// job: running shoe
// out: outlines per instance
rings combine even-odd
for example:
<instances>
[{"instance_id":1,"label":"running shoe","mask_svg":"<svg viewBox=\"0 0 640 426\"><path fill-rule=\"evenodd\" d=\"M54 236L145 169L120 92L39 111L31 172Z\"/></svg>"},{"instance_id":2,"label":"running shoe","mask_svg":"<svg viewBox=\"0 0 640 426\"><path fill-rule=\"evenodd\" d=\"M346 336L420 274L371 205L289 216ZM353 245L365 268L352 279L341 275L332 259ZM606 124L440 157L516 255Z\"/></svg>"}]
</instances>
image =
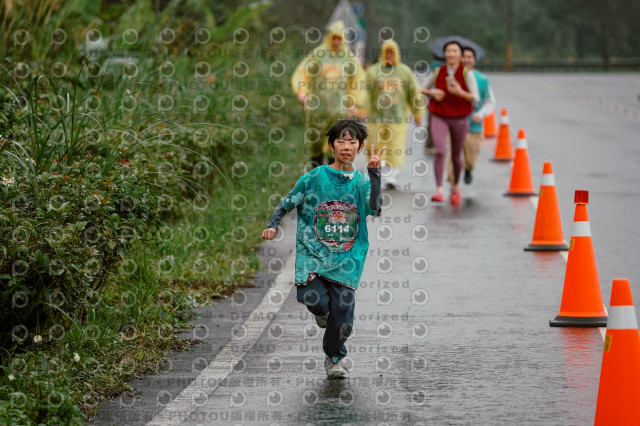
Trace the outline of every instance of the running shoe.
<instances>
[{"instance_id":1,"label":"running shoe","mask_svg":"<svg viewBox=\"0 0 640 426\"><path fill-rule=\"evenodd\" d=\"M452 191L450 197L450 202L452 206L458 206L461 202L461 196L460 191Z\"/></svg>"},{"instance_id":2,"label":"running shoe","mask_svg":"<svg viewBox=\"0 0 640 426\"><path fill-rule=\"evenodd\" d=\"M324 364L325 370L328 376L329 371L332 366L333 366L333 362L332 358L327 356L325 359Z\"/></svg>"},{"instance_id":3,"label":"running shoe","mask_svg":"<svg viewBox=\"0 0 640 426\"><path fill-rule=\"evenodd\" d=\"M443 202L445 201L445 197L444 196L441 192L437 192L431 197L431 201L434 202Z\"/></svg>"},{"instance_id":4,"label":"running shoe","mask_svg":"<svg viewBox=\"0 0 640 426\"><path fill-rule=\"evenodd\" d=\"M327 312L327 314L323 316L315 315L315 319L318 326L318 327L322 328L326 328L329 314Z\"/></svg>"},{"instance_id":5,"label":"running shoe","mask_svg":"<svg viewBox=\"0 0 640 426\"><path fill-rule=\"evenodd\" d=\"M343 366L341 361L337 357L333 357L328 359L330 363L327 372L327 378L332 379L345 378L348 372L348 370ZM327 366L327 361L325 361L325 369Z\"/></svg>"},{"instance_id":6,"label":"running shoe","mask_svg":"<svg viewBox=\"0 0 640 426\"><path fill-rule=\"evenodd\" d=\"M464 182L467 184L471 184L472 180L473 180L472 171L469 169L464 169Z\"/></svg>"}]
</instances>

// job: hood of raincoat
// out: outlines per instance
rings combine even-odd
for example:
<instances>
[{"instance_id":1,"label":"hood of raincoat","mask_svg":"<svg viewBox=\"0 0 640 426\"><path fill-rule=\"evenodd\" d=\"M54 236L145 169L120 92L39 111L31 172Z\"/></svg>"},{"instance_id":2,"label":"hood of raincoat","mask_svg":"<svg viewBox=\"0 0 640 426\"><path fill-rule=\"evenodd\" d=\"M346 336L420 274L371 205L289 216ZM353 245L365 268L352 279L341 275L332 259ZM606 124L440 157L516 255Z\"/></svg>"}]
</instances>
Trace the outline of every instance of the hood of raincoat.
<instances>
[{"instance_id":1,"label":"hood of raincoat","mask_svg":"<svg viewBox=\"0 0 640 426\"><path fill-rule=\"evenodd\" d=\"M354 84L346 84L346 94L355 96L359 111L364 112L368 104L368 93L366 89L366 76L354 53L347 45L344 34L345 26L343 20L337 20L327 27L321 44L317 46L298 64L291 77L291 86L295 94L304 93L317 93L321 90L315 85L315 81L323 76L312 75L307 72L307 68L310 63L333 62L332 67L338 66L342 70L346 62L352 62L355 67L355 74L348 76L348 80ZM313 110L313 114L335 115L337 102L325 104L322 110ZM331 49L331 38L335 35L340 36L343 42L337 51ZM338 87L334 90L345 91ZM310 114L310 109L305 112Z\"/></svg>"},{"instance_id":2,"label":"hood of raincoat","mask_svg":"<svg viewBox=\"0 0 640 426\"><path fill-rule=\"evenodd\" d=\"M392 39L388 39L383 42L381 46L378 59L379 63L383 63L385 60L385 53L388 48L392 48L395 54L394 61L394 66L401 62L401 57L399 45Z\"/></svg>"},{"instance_id":3,"label":"hood of raincoat","mask_svg":"<svg viewBox=\"0 0 640 426\"><path fill-rule=\"evenodd\" d=\"M338 20L329 25L326 31L324 39L324 43L328 49L330 47L333 36L339 36L342 40L342 46L346 45L345 44L344 35L345 26L343 20Z\"/></svg>"}]
</instances>

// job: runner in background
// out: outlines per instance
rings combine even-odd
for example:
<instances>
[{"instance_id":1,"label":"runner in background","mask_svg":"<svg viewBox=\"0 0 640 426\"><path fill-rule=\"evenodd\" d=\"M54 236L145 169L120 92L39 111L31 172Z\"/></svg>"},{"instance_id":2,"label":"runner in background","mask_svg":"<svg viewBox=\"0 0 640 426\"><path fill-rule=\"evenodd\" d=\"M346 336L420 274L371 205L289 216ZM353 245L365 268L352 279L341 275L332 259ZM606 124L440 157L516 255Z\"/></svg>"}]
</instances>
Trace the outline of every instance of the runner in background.
<instances>
[{"instance_id":1,"label":"runner in background","mask_svg":"<svg viewBox=\"0 0 640 426\"><path fill-rule=\"evenodd\" d=\"M469 131L465 140L463 149L464 159L464 182L469 185L472 181L473 177L472 173L476 166L480 148L484 139L483 130L484 118L490 115L495 109L495 98L487 77L486 75L475 69L476 57L474 50L468 47L463 47L462 63L469 71L473 71L476 79L480 99L473 112L469 117ZM451 152L449 148L447 151L447 172L448 176L447 181L452 184L454 178L451 157Z\"/></svg>"},{"instance_id":2,"label":"runner in background","mask_svg":"<svg viewBox=\"0 0 640 426\"><path fill-rule=\"evenodd\" d=\"M367 102L368 103L364 70L352 51L346 46L344 36L345 27L342 21L338 20L329 27L321 44L302 60L296 68L291 78L292 89L304 106L305 118L305 150L308 150L313 168L326 163L333 155L329 149L325 135L329 129L337 120L357 115L361 119L365 118Z\"/></svg>"},{"instance_id":3,"label":"runner in background","mask_svg":"<svg viewBox=\"0 0 640 426\"><path fill-rule=\"evenodd\" d=\"M468 117L473 110L473 106L479 99L477 85L473 71L469 72L461 63L462 47L456 40L444 45L445 65L435 69L433 74L429 77L422 92L430 98L428 110L431 116L431 133L433 137L436 150L434 157L434 170L437 189L431 200L435 202L444 202L443 187L444 162L447 146L447 136L451 135L451 144L454 180L451 186L450 203L455 206L460 204L461 198L458 182L462 167L461 152L469 127Z\"/></svg>"},{"instance_id":4,"label":"runner in background","mask_svg":"<svg viewBox=\"0 0 640 426\"><path fill-rule=\"evenodd\" d=\"M427 139L425 145L425 150L426 154L431 155L435 154L436 150L435 151L435 146L431 132L431 118L430 114L427 114ZM440 66L444 64L444 59L435 56L433 61L429 65L429 69L433 70Z\"/></svg>"},{"instance_id":5,"label":"runner in background","mask_svg":"<svg viewBox=\"0 0 640 426\"><path fill-rule=\"evenodd\" d=\"M405 144L408 125L410 120L409 111L411 111L415 125L419 126L427 106L420 92L420 87L411 68L401 62L401 54L398 44L392 40L387 40L382 43L379 54L378 62L368 68L366 72L369 95L369 104L368 123L369 137L377 152L383 145L387 148L382 158L383 162L383 168L391 167L390 175L383 177L383 187L387 189L398 189L397 176L401 167L406 163L406 151Z\"/></svg>"}]
</instances>

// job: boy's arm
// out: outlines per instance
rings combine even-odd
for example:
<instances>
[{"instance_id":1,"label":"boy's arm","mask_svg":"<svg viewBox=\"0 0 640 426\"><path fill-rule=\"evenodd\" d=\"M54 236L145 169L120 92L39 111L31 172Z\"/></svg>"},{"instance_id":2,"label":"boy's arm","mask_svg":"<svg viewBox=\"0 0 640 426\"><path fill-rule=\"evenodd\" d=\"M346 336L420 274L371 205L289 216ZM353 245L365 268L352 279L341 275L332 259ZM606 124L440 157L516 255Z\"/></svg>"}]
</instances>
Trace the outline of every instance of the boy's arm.
<instances>
[{"instance_id":1,"label":"boy's arm","mask_svg":"<svg viewBox=\"0 0 640 426\"><path fill-rule=\"evenodd\" d=\"M375 153L374 145L371 145L371 153L369 162L367 168L369 177L368 188L366 188L369 192L368 196L369 196L368 206L371 211L370 215L379 216L382 202L381 191L381 154L385 151L386 147L385 145L378 153Z\"/></svg>"},{"instance_id":2,"label":"boy's arm","mask_svg":"<svg viewBox=\"0 0 640 426\"><path fill-rule=\"evenodd\" d=\"M367 168L368 173L370 182L369 208L373 211L380 211L382 203L381 186L381 168Z\"/></svg>"},{"instance_id":3,"label":"boy's arm","mask_svg":"<svg viewBox=\"0 0 640 426\"><path fill-rule=\"evenodd\" d=\"M267 228L272 228L277 230L280 223L283 218L289 211L285 210L285 209L280 202L276 207L272 216L267 226Z\"/></svg>"},{"instance_id":4,"label":"boy's arm","mask_svg":"<svg viewBox=\"0 0 640 426\"><path fill-rule=\"evenodd\" d=\"M289 194L282 198L276 207L272 216L266 228L262 233L262 238L270 240L276 238L278 227L283 217L294 208L302 202L305 185L303 178L300 178Z\"/></svg>"}]
</instances>

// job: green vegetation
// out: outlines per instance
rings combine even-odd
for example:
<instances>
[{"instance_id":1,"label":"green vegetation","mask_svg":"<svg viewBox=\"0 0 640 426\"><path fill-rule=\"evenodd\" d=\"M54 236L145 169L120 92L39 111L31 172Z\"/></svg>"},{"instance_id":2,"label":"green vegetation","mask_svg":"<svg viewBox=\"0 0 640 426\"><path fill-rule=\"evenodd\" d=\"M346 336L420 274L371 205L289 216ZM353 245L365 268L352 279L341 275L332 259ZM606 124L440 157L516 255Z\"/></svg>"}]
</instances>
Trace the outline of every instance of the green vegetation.
<instances>
[{"instance_id":1,"label":"green vegetation","mask_svg":"<svg viewBox=\"0 0 640 426\"><path fill-rule=\"evenodd\" d=\"M513 4L513 60L519 62L586 60L594 60L602 62L605 57L612 62L626 58L634 58L638 63L640 40L636 35L636 17L640 15L640 3L621 0L595 1L572 0L554 1L537 1L511 0ZM366 7L364 15L367 27L367 61L371 63L377 59L379 43L378 38L379 30L384 38L390 34L385 28L391 28L402 49L403 60L410 64L421 59L431 61L432 55L425 42L414 42L414 28L428 27L431 39L454 34L465 36L479 43L487 53L485 64L504 63L507 38L507 5L510 0L484 0L472 2L465 0L402 0L392 1L366 0L355 1L351 3L362 3ZM327 6L325 2L296 2L292 0L277 0L274 6L275 12L279 14L280 25L304 28L314 26L322 28L331 15L336 1ZM424 33L419 33L418 41L425 39Z\"/></svg>"},{"instance_id":2,"label":"green vegetation","mask_svg":"<svg viewBox=\"0 0 640 426\"><path fill-rule=\"evenodd\" d=\"M218 2L215 8L200 0L156 2L140 0L123 3L49 0L42 2L4 2L0 7L1 24L0 111L0 304L0 424L80 424L94 413L102 400L122 393L137 376L163 370L166 353L186 349L196 342L176 338L174 332L194 316L191 308L208 304L250 280L259 264L254 249L261 243L260 234L278 198L269 194L284 194L302 172L302 129L294 121L302 111L283 105L297 105L288 87L288 73L272 73L273 67L291 67L298 58L284 55L296 38L269 45L266 4L237 8ZM250 36L244 43L234 42L231 29L243 27Z\"/></svg>"},{"instance_id":3,"label":"green vegetation","mask_svg":"<svg viewBox=\"0 0 640 426\"><path fill-rule=\"evenodd\" d=\"M261 243L259 236L278 198L290 189L303 170L301 110L289 88L290 70L314 44L305 44L304 33L309 26L323 28L335 4L275 0L274 4L205 0L54 0L32 1L7 0L0 2L0 262L0 424L79 424L96 412L99 402L123 392L135 377L164 369L167 352L187 349L196 342L175 338L176 329L187 325L195 307L206 305L249 282L259 264L254 249ZM631 29L638 5L617 1L586 4L572 0L564 2L519 2L515 3L514 46L515 60L633 56L640 46ZM432 38L457 32L484 45L490 61L502 60L507 0L476 2L426 0L411 3L411 8L377 0L365 0L370 62L377 56L377 31L388 25L406 50L406 62L431 58L425 43L411 43L414 27L428 27ZM277 26L284 27L287 37L270 40L270 31Z\"/></svg>"}]
</instances>

